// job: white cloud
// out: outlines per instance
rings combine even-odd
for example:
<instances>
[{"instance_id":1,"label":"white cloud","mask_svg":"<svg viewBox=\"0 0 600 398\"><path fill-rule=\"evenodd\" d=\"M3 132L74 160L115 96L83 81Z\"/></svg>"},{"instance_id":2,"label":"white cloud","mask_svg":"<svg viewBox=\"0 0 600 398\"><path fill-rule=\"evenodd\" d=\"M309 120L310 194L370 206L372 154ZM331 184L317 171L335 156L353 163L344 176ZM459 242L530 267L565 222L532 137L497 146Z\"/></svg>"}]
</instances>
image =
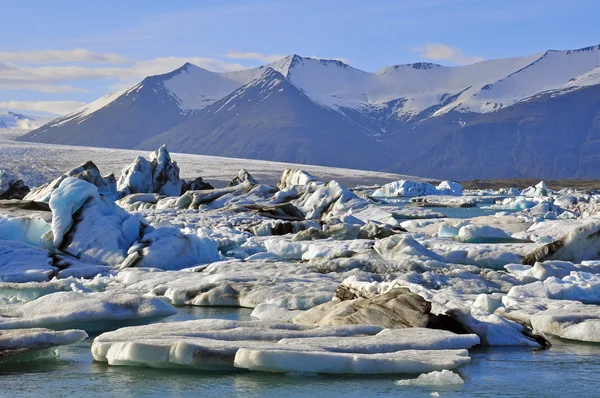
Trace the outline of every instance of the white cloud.
<instances>
[{"instance_id":1,"label":"white cloud","mask_svg":"<svg viewBox=\"0 0 600 398\"><path fill-rule=\"evenodd\" d=\"M0 88L21 89L35 90L54 93L79 91L83 90L64 83L85 80L116 80L122 82L128 82L142 79L147 76L167 73L189 62L205 69L217 72L231 71L245 69L246 67L237 63L230 63L206 57L164 57L147 60L135 61L127 66L111 66L93 67L76 65L26 66L5 62L0 62Z\"/></svg>"},{"instance_id":2,"label":"white cloud","mask_svg":"<svg viewBox=\"0 0 600 398\"><path fill-rule=\"evenodd\" d=\"M231 51L225 55L226 58L235 59L246 59L257 60L262 62L269 63L275 62L285 57L285 55L276 54L268 55L255 52L239 52Z\"/></svg>"},{"instance_id":3,"label":"white cloud","mask_svg":"<svg viewBox=\"0 0 600 398\"><path fill-rule=\"evenodd\" d=\"M69 85L46 84L40 83L14 82L0 82L0 90L27 90L58 94L56 93L82 92L90 92L86 89Z\"/></svg>"},{"instance_id":4,"label":"white cloud","mask_svg":"<svg viewBox=\"0 0 600 398\"><path fill-rule=\"evenodd\" d=\"M69 113L80 107L84 106L86 103L75 101L17 101L11 100L9 101L0 101L0 108L11 109L26 111L44 112L61 115Z\"/></svg>"},{"instance_id":5,"label":"white cloud","mask_svg":"<svg viewBox=\"0 0 600 398\"><path fill-rule=\"evenodd\" d=\"M71 50L45 50L35 51L13 52L0 52L0 61L4 61L21 63L38 64L73 63L76 62L99 63L126 64L134 63L131 59L114 53L97 53L84 49L75 49Z\"/></svg>"},{"instance_id":6,"label":"white cloud","mask_svg":"<svg viewBox=\"0 0 600 398\"><path fill-rule=\"evenodd\" d=\"M453 47L440 43L426 43L424 48L414 48L413 51L418 51L421 58L440 61L448 61L455 64L471 64L485 60L485 58L478 56L468 56L459 48Z\"/></svg>"}]
</instances>

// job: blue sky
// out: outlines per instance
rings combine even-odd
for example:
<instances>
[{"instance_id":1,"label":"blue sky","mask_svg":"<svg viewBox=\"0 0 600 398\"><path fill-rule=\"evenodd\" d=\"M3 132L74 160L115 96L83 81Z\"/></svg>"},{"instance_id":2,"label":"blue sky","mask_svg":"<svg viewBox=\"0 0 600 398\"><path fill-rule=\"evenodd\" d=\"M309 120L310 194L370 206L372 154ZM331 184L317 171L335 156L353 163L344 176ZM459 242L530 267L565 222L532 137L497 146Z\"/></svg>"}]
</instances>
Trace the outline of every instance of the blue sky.
<instances>
[{"instance_id":1,"label":"blue sky","mask_svg":"<svg viewBox=\"0 0 600 398\"><path fill-rule=\"evenodd\" d=\"M290 54L341 59L360 69L374 71L389 65L425 61L449 65L472 63L480 60L532 54L549 49L573 49L600 43L598 20L600 4L597 0L546 1L536 0L387 0L217 1L146 1L136 0L68 1L30 1L3 1L0 37L4 38L0 51L0 108L34 113L47 112L59 114L68 112L107 93L133 85L148 75L167 72L189 61L212 71L225 71L260 65Z\"/></svg>"}]
</instances>

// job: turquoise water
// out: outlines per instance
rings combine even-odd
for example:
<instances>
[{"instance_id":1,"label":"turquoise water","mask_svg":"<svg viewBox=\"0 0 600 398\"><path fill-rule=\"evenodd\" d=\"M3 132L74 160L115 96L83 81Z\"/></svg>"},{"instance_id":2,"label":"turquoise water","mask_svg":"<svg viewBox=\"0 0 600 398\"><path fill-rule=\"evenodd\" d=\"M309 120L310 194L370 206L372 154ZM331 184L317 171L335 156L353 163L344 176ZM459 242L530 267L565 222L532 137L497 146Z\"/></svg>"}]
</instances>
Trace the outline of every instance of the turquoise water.
<instances>
[{"instance_id":1,"label":"turquoise water","mask_svg":"<svg viewBox=\"0 0 600 398\"><path fill-rule=\"evenodd\" d=\"M113 367L93 361L90 352L91 338L78 344L61 348L59 359L14 365L4 365L0 370L0 397L78 396L95 397L214 397L259 397L263 398L303 396L318 397L376 397L380 396L427 397L436 390L442 397L551 397L600 396L600 345L583 344L555 341L551 350L535 351L519 348L476 348L471 350L472 362L455 370L465 381L465 385L449 388L396 386L394 381L404 377L400 375L384 376L309 376L303 377L274 374L242 372L236 373L216 373L123 367ZM181 308L181 313L166 321L211 317L225 319L250 319L251 310L231 308L194 308Z\"/></svg>"},{"instance_id":2,"label":"turquoise water","mask_svg":"<svg viewBox=\"0 0 600 398\"><path fill-rule=\"evenodd\" d=\"M449 218L459 218L463 219L484 216L493 215L500 211L511 211L509 210L487 209L482 207L490 206L490 203L480 204L478 203L476 207L464 208L440 207L415 207L415 209L429 210L433 212L440 213ZM380 200L382 205L395 205L399 207L406 207L411 202L411 198L385 197L376 199Z\"/></svg>"}]
</instances>

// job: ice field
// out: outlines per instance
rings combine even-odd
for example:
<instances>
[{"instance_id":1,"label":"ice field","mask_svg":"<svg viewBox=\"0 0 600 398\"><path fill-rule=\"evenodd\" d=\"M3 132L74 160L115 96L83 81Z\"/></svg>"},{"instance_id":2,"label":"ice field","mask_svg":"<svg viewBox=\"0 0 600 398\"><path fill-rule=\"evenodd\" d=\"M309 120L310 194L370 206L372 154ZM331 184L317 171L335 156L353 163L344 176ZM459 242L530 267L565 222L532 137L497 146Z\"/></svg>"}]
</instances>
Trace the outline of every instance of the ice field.
<instances>
[{"instance_id":1,"label":"ice field","mask_svg":"<svg viewBox=\"0 0 600 398\"><path fill-rule=\"evenodd\" d=\"M567 189L557 192L542 182L525 190L467 191L452 181L429 183L424 179L380 173L168 153L164 146L151 154L119 150L0 142L0 250L0 379L11 387L2 394L26 393L45 379L55 389L76 390L77 383L88 385L91 396L101 395L104 387L114 394L189 395L208 390L220 395L280 396L285 390L317 396L338 395L462 396L467 395L510 396L593 394L598 381L575 382L599 370L600 316L600 194ZM555 383L558 367L566 383Z\"/></svg>"}]
</instances>

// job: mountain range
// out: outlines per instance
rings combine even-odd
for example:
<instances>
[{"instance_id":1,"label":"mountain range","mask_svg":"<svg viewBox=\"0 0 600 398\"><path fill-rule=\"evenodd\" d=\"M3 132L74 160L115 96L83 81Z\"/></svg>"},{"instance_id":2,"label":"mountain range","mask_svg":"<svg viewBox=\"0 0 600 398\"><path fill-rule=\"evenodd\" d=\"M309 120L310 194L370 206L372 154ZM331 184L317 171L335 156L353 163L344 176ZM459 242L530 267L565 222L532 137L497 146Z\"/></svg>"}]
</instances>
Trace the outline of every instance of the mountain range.
<instances>
[{"instance_id":1,"label":"mountain range","mask_svg":"<svg viewBox=\"0 0 600 398\"><path fill-rule=\"evenodd\" d=\"M122 148L155 149L166 142L170 151L377 170L455 180L526 177L552 179L597 177L600 172L600 66L600 45L577 50L559 51L552 50L527 56L484 61L470 65L449 67L430 63L417 63L387 67L372 73L362 71L342 62L291 55L271 64L236 72L214 73L188 63L170 73L148 77L129 89L110 94L68 115L51 121L19 138L24 141Z\"/></svg>"}]
</instances>

